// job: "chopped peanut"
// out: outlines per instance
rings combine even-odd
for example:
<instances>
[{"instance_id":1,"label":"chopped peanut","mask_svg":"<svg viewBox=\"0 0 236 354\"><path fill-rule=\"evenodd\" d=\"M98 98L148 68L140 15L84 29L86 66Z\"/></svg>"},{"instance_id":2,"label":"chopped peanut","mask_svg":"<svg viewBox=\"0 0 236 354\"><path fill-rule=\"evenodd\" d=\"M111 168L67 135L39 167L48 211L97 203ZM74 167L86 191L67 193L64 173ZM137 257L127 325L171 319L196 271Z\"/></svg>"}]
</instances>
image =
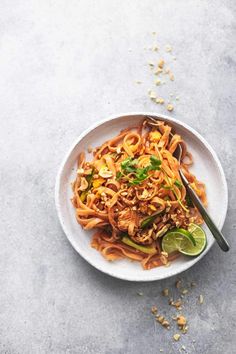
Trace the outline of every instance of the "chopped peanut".
<instances>
[{"instance_id":1,"label":"chopped peanut","mask_svg":"<svg viewBox=\"0 0 236 354\"><path fill-rule=\"evenodd\" d=\"M156 103L160 104L164 104L164 99L160 97L158 98L156 98Z\"/></svg>"},{"instance_id":2,"label":"chopped peanut","mask_svg":"<svg viewBox=\"0 0 236 354\"><path fill-rule=\"evenodd\" d=\"M162 294L162 295L167 297L169 294L169 290L170 289L167 288L163 289Z\"/></svg>"},{"instance_id":3,"label":"chopped peanut","mask_svg":"<svg viewBox=\"0 0 236 354\"><path fill-rule=\"evenodd\" d=\"M172 111L174 110L174 106L172 104L168 104L166 108L167 108L167 110L171 112Z\"/></svg>"},{"instance_id":4,"label":"chopped peanut","mask_svg":"<svg viewBox=\"0 0 236 354\"><path fill-rule=\"evenodd\" d=\"M84 169L83 168L79 168L77 171L77 174L81 175L84 174Z\"/></svg>"},{"instance_id":5,"label":"chopped peanut","mask_svg":"<svg viewBox=\"0 0 236 354\"><path fill-rule=\"evenodd\" d=\"M169 322L166 320L165 319L162 323L162 326L168 329L170 326Z\"/></svg>"},{"instance_id":6,"label":"chopped peanut","mask_svg":"<svg viewBox=\"0 0 236 354\"><path fill-rule=\"evenodd\" d=\"M88 187L88 183L85 177L81 177L81 181L79 189L81 191L85 191Z\"/></svg>"},{"instance_id":7,"label":"chopped peanut","mask_svg":"<svg viewBox=\"0 0 236 354\"><path fill-rule=\"evenodd\" d=\"M180 338L181 337L180 334L177 333L176 335L175 333L173 337L175 341L178 341Z\"/></svg>"},{"instance_id":8,"label":"chopped peanut","mask_svg":"<svg viewBox=\"0 0 236 354\"><path fill-rule=\"evenodd\" d=\"M156 99L156 93L154 91L150 90L149 93L149 97L152 99Z\"/></svg>"},{"instance_id":9,"label":"chopped peanut","mask_svg":"<svg viewBox=\"0 0 236 354\"><path fill-rule=\"evenodd\" d=\"M202 304L203 304L204 300L203 295L199 295L199 303Z\"/></svg>"},{"instance_id":10,"label":"chopped peanut","mask_svg":"<svg viewBox=\"0 0 236 354\"><path fill-rule=\"evenodd\" d=\"M178 315L180 316L177 316L177 324L182 327L187 323L187 322L186 318L182 315Z\"/></svg>"},{"instance_id":11,"label":"chopped peanut","mask_svg":"<svg viewBox=\"0 0 236 354\"><path fill-rule=\"evenodd\" d=\"M156 75L160 75L158 74L162 73L163 69L159 67L154 71L155 76ZM164 83L164 82L163 81L163 83Z\"/></svg>"},{"instance_id":12,"label":"chopped peanut","mask_svg":"<svg viewBox=\"0 0 236 354\"><path fill-rule=\"evenodd\" d=\"M162 323L164 320L164 316L159 315L159 316L156 317L156 321L160 323Z\"/></svg>"},{"instance_id":13,"label":"chopped peanut","mask_svg":"<svg viewBox=\"0 0 236 354\"><path fill-rule=\"evenodd\" d=\"M156 306L153 306L151 309L152 314L156 315L158 310Z\"/></svg>"},{"instance_id":14,"label":"chopped peanut","mask_svg":"<svg viewBox=\"0 0 236 354\"><path fill-rule=\"evenodd\" d=\"M175 285L177 289L179 289L181 285L181 280L180 279L176 281Z\"/></svg>"},{"instance_id":15,"label":"chopped peanut","mask_svg":"<svg viewBox=\"0 0 236 354\"><path fill-rule=\"evenodd\" d=\"M161 59L158 63L158 67L162 69L163 69L165 63L163 59Z\"/></svg>"},{"instance_id":16,"label":"chopped peanut","mask_svg":"<svg viewBox=\"0 0 236 354\"><path fill-rule=\"evenodd\" d=\"M112 171L111 171L105 166L106 167L102 167L99 171L99 175L104 178L108 178L112 177L113 174Z\"/></svg>"}]
</instances>

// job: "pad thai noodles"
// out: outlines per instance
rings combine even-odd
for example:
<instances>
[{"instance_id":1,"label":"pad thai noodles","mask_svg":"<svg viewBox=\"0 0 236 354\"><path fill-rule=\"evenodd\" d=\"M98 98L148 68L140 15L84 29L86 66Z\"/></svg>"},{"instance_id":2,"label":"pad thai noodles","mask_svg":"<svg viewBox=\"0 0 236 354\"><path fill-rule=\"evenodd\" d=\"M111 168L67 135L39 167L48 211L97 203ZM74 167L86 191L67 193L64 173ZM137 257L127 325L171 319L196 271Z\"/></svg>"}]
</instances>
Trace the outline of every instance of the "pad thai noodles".
<instances>
[{"instance_id":1,"label":"pad thai noodles","mask_svg":"<svg viewBox=\"0 0 236 354\"><path fill-rule=\"evenodd\" d=\"M107 260L112 261L124 258L140 262L144 269L149 269L163 265L167 265L181 254L177 252L168 254L162 250L162 239L166 232L174 228L180 228L187 229L190 223L202 224L203 220L187 194L179 174L179 161L173 156L177 147L180 143L183 151L181 162L181 168L188 181L203 203L207 203L204 184L198 180L189 170L193 162L192 156L187 150L186 144L167 122L156 120L155 122L146 117L139 126L124 129L116 136L95 149L94 148L92 161L86 161L84 152L80 153L78 160L78 168L76 178L72 184L73 194L72 201L78 222L85 230L96 229L91 242L91 246L100 252Z\"/></svg>"}]
</instances>

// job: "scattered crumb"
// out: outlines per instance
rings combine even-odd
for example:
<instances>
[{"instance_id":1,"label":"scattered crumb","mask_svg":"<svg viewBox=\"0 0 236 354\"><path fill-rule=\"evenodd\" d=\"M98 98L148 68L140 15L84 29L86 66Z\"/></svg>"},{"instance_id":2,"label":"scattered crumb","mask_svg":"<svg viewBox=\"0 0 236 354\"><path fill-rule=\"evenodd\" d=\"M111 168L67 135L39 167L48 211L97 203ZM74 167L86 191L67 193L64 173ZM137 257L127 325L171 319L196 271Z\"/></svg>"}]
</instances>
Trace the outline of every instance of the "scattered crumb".
<instances>
[{"instance_id":1,"label":"scattered crumb","mask_svg":"<svg viewBox=\"0 0 236 354\"><path fill-rule=\"evenodd\" d=\"M172 52L172 47L170 45L166 45L166 49L165 47L166 51L167 52Z\"/></svg>"},{"instance_id":2,"label":"scattered crumb","mask_svg":"<svg viewBox=\"0 0 236 354\"><path fill-rule=\"evenodd\" d=\"M181 348L182 348L185 352L186 348L183 344Z\"/></svg>"},{"instance_id":3,"label":"scattered crumb","mask_svg":"<svg viewBox=\"0 0 236 354\"><path fill-rule=\"evenodd\" d=\"M175 301L175 303L172 299L172 302L171 300L169 304L177 308L178 309L180 309L182 305L182 301L180 300Z\"/></svg>"},{"instance_id":4,"label":"scattered crumb","mask_svg":"<svg viewBox=\"0 0 236 354\"><path fill-rule=\"evenodd\" d=\"M182 283L180 279L176 281L175 286L178 290L181 286L181 282Z\"/></svg>"},{"instance_id":5,"label":"scattered crumb","mask_svg":"<svg viewBox=\"0 0 236 354\"><path fill-rule=\"evenodd\" d=\"M92 146L88 146L87 150L89 154L90 153L94 150L93 149Z\"/></svg>"},{"instance_id":6,"label":"scattered crumb","mask_svg":"<svg viewBox=\"0 0 236 354\"><path fill-rule=\"evenodd\" d=\"M189 290L188 292L188 289L183 289L182 288L181 293L184 295L188 294Z\"/></svg>"},{"instance_id":7,"label":"scattered crumb","mask_svg":"<svg viewBox=\"0 0 236 354\"><path fill-rule=\"evenodd\" d=\"M157 79L156 78L155 83L157 86L161 85L161 80L160 79Z\"/></svg>"},{"instance_id":8,"label":"scattered crumb","mask_svg":"<svg viewBox=\"0 0 236 354\"><path fill-rule=\"evenodd\" d=\"M171 112L172 111L174 110L174 106L172 104L168 104L166 108L167 108L167 110Z\"/></svg>"},{"instance_id":9,"label":"scattered crumb","mask_svg":"<svg viewBox=\"0 0 236 354\"><path fill-rule=\"evenodd\" d=\"M176 100L178 101L179 100L179 96L176 96ZM191 284L191 286L192 286L192 285Z\"/></svg>"},{"instance_id":10,"label":"scattered crumb","mask_svg":"<svg viewBox=\"0 0 236 354\"><path fill-rule=\"evenodd\" d=\"M186 325L187 321L185 317L183 315L179 315L178 317L177 315L177 324L182 327Z\"/></svg>"},{"instance_id":11,"label":"scattered crumb","mask_svg":"<svg viewBox=\"0 0 236 354\"><path fill-rule=\"evenodd\" d=\"M169 290L170 289L167 288L163 289L162 294L164 296L168 297L169 295Z\"/></svg>"},{"instance_id":12,"label":"scattered crumb","mask_svg":"<svg viewBox=\"0 0 236 354\"><path fill-rule=\"evenodd\" d=\"M164 74L169 74L170 72L170 68L167 68L164 70Z\"/></svg>"},{"instance_id":13,"label":"scattered crumb","mask_svg":"<svg viewBox=\"0 0 236 354\"><path fill-rule=\"evenodd\" d=\"M158 310L156 306L153 306L151 309L152 314L156 315Z\"/></svg>"},{"instance_id":14,"label":"scattered crumb","mask_svg":"<svg viewBox=\"0 0 236 354\"><path fill-rule=\"evenodd\" d=\"M134 81L138 84L142 84L142 81L138 80Z\"/></svg>"},{"instance_id":15,"label":"scattered crumb","mask_svg":"<svg viewBox=\"0 0 236 354\"><path fill-rule=\"evenodd\" d=\"M161 324L164 328L168 329L170 328L170 324L169 321L164 318L165 317L161 315L157 315L159 316L156 316L156 321Z\"/></svg>"},{"instance_id":16,"label":"scattered crumb","mask_svg":"<svg viewBox=\"0 0 236 354\"><path fill-rule=\"evenodd\" d=\"M204 298L202 294L200 295L199 296L199 303L202 304L203 304L204 300Z\"/></svg>"},{"instance_id":17,"label":"scattered crumb","mask_svg":"<svg viewBox=\"0 0 236 354\"><path fill-rule=\"evenodd\" d=\"M159 315L157 316L156 317L156 321L160 323L162 323L164 320L164 316Z\"/></svg>"},{"instance_id":18,"label":"scattered crumb","mask_svg":"<svg viewBox=\"0 0 236 354\"><path fill-rule=\"evenodd\" d=\"M196 285L196 282L191 282L190 286L192 287L196 287L197 283ZM176 98L177 100L177 97Z\"/></svg>"},{"instance_id":19,"label":"scattered crumb","mask_svg":"<svg viewBox=\"0 0 236 354\"><path fill-rule=\"evenodd\" d=\"M160 97L158 98L156 98L155 102L158 104L164 104L164 99Z\"/></svg>"},{"instance_id":20,"label":"scattered crumb","mask_svg":"<svg viewBox=\"0 0 236 354\"><path fill-rule=\"evenodd\" d=\"M154 72L155 75L158 75L163 72L163 69L162 69L158 67Z\"/></svg>"},{"instance_id":21,"label":"scattered crumb","mask_svg":"<svg viewBox=\"0 0 236 354\"><path fill-rule=\"evenodd\" d=\"M82 175L84 173L84 169L83 168L79 168L78 170L77 168L77 174Z\"/></svg>"},{"instance_id":22,"label":"scattered crumb","mask_svg":"<svg viewBox=\"0 0 236 354\"><path fill-rule=\"evenodd\" d=\"M142 296L143 296L143 293L141 292L137 292L137 295Z\"/></svg>"},{"instance_id":23,"label":"scattered crumb","mask_svg":"<svg viewBox=\"0 0 236 354\"><path fill-rule=\"evenodd\" d=\"M168 257L168 253L163 251L162 250L161 255L163 255L164 257Z\"/></svg>"},{"instance_id":24,"label":"scattered crumb","mask_svg":"<svg viewBox=\"0 0 236 354\"><path fill-rule=\"evenodd\" d=\"M173 73L170 72L169 75L170 80L173 81L174 81L175 78L174 77Z\"/></svg>"},{"instance_id":25,"label":"scattered crumb","mask_svg":"<svg viewBox=\"0 0 236 354\"><path fill-rule=\"evenodd\" d=\"M178 334L174 334L173 337L175 341L178 341L180 338L181 337L180 334L176 333Z\"/></svg>"},{"instance_id":26,"label":"scattered crumb","mask_svg":"<svg viewBox=\"0 0 236 354\"><path fill-rule=\"evenodd\" d=\"M152 99L156 99L156 93L154 91L150 90L149 90L148 94L149 92L149 97Z\"/></svg>"},{"instance_id":27,"label":"scattered crumb","mask_svg":"<svg viewBox=\"0 0 236 354\"><path fill-rule=\"evenodd\" d=\"M168 321L166 320L165 319L162 323L162 326L168 329L170 328L170 325Z\"/></svg>"},{"instance_id":28,"label":"scattered crumb","mask_svg":"<svg viewBox=\"0 0 236 354\"><path fill-rule=\"evenodd\" d=\"M152 50L154 51L158 51L159 50L158 46L153 46Z\"/></svg>"},{"instance_id":29,"label":"scattered crumb","mask_svg":"<svg viewBox=\"0 0 236 354\"><path fill-rule=\"evenodd\" d=\"M165 351L161 348L160 351L161 352Z\"/></svg>"},{"instance_id":30,"label":"scattered crumb","mask_svg":"<svg viewBox=\"0 0 236 354\"><path fill-rule=\"evenodd\" d=\"M188 330L188 326L184 325L181 329L180 325L179 327L184 335L185 334L186 334Z\"/></svg>"},{"instance_id":31,"label":"scattered crumb","mask_svg":"<svg viewBox=\"0 0 236 354\"><path fill-rule=\"evenodd\" d=\"M194 339L191 341L194 343L197 341Z\"/></svg>"},{"instance_id":32,"label":"scattered crumb","mask_svg":"<svg viewBox=\"0 0 236 354\"><path fill-rule=\"evenodd\" d=\"M163 59L160 59L158 63L158 67L162 69L163 69L165 63Z\"/></svg>"},{"instance_id":33,"label":"scattered crumb","mask_svg":"<svg viewBox=\"0 0 236 354\"><path fill-rule=\"evenodd\" d=\"M148 64L152 69L154 67L154 63L150 61L149 60Z\"/></svg>"}]
</instances>

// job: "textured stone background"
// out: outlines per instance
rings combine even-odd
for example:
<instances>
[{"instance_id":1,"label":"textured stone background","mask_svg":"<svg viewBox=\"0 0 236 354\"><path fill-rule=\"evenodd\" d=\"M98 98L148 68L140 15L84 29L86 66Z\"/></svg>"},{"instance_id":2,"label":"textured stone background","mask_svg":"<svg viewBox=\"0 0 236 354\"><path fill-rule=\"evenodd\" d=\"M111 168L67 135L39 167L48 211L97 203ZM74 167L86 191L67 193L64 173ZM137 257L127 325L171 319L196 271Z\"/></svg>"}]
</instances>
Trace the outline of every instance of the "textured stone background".
<instances>
[{"instance_id":1,"label":"textured stone background","mask_svg":"<svg viewBox=\"0 0 236 354\"><path fill-rule=\"evenodd\" d=\"M233 353L235 346L235 213L235 133L235 70L236 66L235 35L235 0L198 1L194 0L138 1L44 0L32 1L0 0L0 131L1 135L0 224L0 352L9 354L22 353L115 353L158 353L161 347L165 353L177 353L184 344L188 353ZM154 54L143 49L153 44L152 30L158 32L158 44L162 47L170 42L178 59L171 64L176 80L162 88L163 97L172 92L181 98L172 115L190 124L204 136L218 153L225 171L229 187L229 209L223 231L231 243L231 252L226 255L215 246L201 262L181 276L186 281L195 280L198 285L186 301L184 312L190 320L190 331L179 343L171 341L174 329L168 332L156 325L150 313L150 307L156 303L166 315L170 309L160 292L165 286L171 287L175 279L144 284L131 283L117 280L100 273L89 265L72 249L60 227L54 205L54 181L61 159L73 140L93 122L112 113L145 110L165 113L164 107L154 105L146 95L153 80L146 63ZM196 304L198 294L203 294L206 300L202 306ZM134 84L137 79L144 81L142 85ZM138 290L145 294L141 297L137 295Z\"/></svg>"}]
</instances>

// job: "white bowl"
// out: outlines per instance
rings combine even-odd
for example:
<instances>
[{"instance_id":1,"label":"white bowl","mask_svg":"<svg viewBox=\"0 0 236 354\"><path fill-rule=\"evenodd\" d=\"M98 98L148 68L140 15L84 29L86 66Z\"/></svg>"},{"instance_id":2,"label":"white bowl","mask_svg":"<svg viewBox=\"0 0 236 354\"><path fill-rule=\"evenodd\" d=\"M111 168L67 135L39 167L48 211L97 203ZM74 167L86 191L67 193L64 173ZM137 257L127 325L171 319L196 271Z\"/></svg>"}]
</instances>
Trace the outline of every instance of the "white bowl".
<instances>
[{"instance_id":1,"label":"white bowl","mask_svg":"<svg viewBox=\"0 0 236 354\"><path fill-rule=\"evenodd\" d=\"M67 153L61 165L56 179L55 198L56 206L59 218L63 229L68 239L77 252L86 260L97 269L114 277L131 281L152 281L166 278L180 273L188 269L200 260L209 250L215 241L208 229L204 227L207 237L208 244L204 252L197 257L190 257L182 256L176 260L168 267L160 267L149 270L143 270L141 266L138 262L131 262L128 260L120 260L113 262L109 262L97 251L90 247L91 236L94 231L84 231L75 219L75 211L71 203L70 199L72 195L71 184L75 177L77 168L76 165L78 154L82 151L87 152L88 146L96 147L117 134L121 129L132 126L140 121L145 115L150 115L164 119L173 126L186 142L189 151L193 154L194 164L191 170L199 179L205 183L207 188L208 210L217 226L222 229L227 210L228 200L227 185L224 173L218 157L214 151L200 134L186 124L168 116L151 113L142 112L140 113L130 113L113 116L98 122L81 134L74 143Z\"/></svg>"}]
</instances>

